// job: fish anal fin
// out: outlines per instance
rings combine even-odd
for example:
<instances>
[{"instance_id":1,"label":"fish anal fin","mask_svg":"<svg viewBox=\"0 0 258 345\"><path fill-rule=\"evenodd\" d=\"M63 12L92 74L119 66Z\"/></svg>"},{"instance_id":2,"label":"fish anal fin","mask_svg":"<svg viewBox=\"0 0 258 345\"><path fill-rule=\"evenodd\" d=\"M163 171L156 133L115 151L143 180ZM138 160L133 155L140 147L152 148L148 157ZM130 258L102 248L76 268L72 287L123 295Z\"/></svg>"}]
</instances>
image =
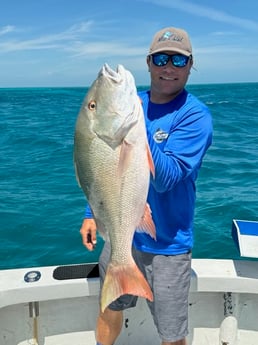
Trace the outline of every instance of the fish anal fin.
<instances>
[{"instance_id":1,"label":"fish anal fin","mask_svg":"<svg viewBox=\"0 0 258 345\"><path fill-rule=\"evenodd\" d=\"M141 219L141 221L136 230L138 232L144 232L148 234L155 240L156 240L156 228L152 218L151 211L150 207L148 203L146 203L144 213Z\"/></svg>"},{"instance_id":2,"label":"fish anal fin","mask_svg":"<svg viewBox=\"0 0 258 345\"><path fill-rule=\"evenodd\" d=\"M115 265L110 263L107 269L106 275L102 289L101 294L101 310L103 313L107 306L121 296L125 294L129 294L145 298L153 302L153 295L149 285L137 266L133 261L131 264L123 265Z\"/></svg>"}]
</instances>

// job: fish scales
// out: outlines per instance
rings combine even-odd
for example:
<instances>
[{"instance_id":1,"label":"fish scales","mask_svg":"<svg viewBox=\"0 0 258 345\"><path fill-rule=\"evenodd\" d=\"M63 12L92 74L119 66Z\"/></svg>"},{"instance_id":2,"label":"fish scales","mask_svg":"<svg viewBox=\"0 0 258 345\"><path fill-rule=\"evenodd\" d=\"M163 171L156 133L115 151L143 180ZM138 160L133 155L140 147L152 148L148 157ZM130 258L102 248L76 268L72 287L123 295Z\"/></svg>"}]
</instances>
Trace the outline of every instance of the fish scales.
<instances>
[{"instance_id":1,"label":"fish scales","mask_svg":"<svg viewBox=\"0 0 258 345\"><path fill-rule=\"evenodd\" d=\"M105 64L86 96L77 120L75 132L74 155L75 167L78 181L86 196L90 206L99 231L105 239L111 242L111 256L101 294L101 307L102 311L114 300L120 296L129 293L144 297L152 301L153 297L149 286L133 260L131 249L133 236L136 228L149 232L151 236L155 238L155 227L152 221L151 214L146 202L149 184L150 170L154 175L154 168L147 141L143 111L137 93L133 78L129 71L125 70L122 66L118 66L117 71L112 70Z\"/></svg>"}]
</instances>

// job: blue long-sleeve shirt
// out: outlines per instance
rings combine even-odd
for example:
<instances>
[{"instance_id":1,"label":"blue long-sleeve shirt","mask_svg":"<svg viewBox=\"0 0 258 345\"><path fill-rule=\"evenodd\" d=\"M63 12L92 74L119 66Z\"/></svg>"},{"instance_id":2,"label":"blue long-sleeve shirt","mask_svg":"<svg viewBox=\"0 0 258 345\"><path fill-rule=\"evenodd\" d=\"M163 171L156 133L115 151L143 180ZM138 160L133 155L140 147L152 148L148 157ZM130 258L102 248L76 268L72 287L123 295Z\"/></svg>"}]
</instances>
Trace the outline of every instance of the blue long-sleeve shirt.
<instances>
[{"instance_id":1,"label":"blue long-sleeve shirt","mask_svg":"<svg viewBox=\"0 0 258 345\"><path fill-rule=\"evenodd\" d=\"M133 244L138 250L147 252L168 255L184 253L192 249L193 243L193 226L196 192L195 183L204 155L212 141L212 121L210 113L207 107L191 94L184 90L174 100L165 104L155 104L150 101L150 91L140 92L139 95L142 100L146 123L148 139L153 158L155 169L155 179L151 178L148 199L156 229L157 241L153 240L150 236L144 233L135 232Z\"/></svg>"},{"instance_id":2,"label":"blue long-sleeve shirt","mask_svg":"<svg viewBox=\"0 0 258 345\"><path fill-rule=\"evenodd\" d=\"M147 200L152 211L152 215L156 228L156 242L147 234L140 232L135 232L133 244L138 250L153 253L168 255L173 255L187 252L193 247L193 225L195 202L195 183L204 155L212 141L212 121L210 113L207 107L191 94L184 90L174 100L165 104L155 104L150 101L150 91L145 91L138 93L142 101L146 124L148 139L155 167L155 178L151 178L148 196ZM88 205L85 215L86 219L93 216Z\"/></svg>"}]
</instances>

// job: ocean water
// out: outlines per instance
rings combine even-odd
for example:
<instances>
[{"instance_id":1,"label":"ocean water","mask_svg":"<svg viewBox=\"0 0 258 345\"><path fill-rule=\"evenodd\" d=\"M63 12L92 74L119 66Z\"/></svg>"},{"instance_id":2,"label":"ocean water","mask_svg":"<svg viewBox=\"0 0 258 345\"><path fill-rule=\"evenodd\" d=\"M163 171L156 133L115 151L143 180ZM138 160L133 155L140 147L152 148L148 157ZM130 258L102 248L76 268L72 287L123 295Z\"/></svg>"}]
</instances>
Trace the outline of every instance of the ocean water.
<instances>
[{"instance_id":1,"label":"ocean water","mask_svg":"<svg viewBox=\"0 0 258 345\"><path fill-rule=\"evenodd\" d=\"M87 88L1 88L0 93L0 142L1 146L0 195L0 269L93 262L97 261L103 244L100 238L95 252L89 252L82 246L79 231L83 217L86 201L82 191L77 185L73 164L73 138L75 122ZM197 199L195 223L195 242L193 257L200 258L239 258L239 254L231 236L232 219L258 220L258 83L244 83L240 84L190 85L186 88L208 105L213 116L214 130L213 144L206 155L197 184Z\"/></svg>"}]
</instances>

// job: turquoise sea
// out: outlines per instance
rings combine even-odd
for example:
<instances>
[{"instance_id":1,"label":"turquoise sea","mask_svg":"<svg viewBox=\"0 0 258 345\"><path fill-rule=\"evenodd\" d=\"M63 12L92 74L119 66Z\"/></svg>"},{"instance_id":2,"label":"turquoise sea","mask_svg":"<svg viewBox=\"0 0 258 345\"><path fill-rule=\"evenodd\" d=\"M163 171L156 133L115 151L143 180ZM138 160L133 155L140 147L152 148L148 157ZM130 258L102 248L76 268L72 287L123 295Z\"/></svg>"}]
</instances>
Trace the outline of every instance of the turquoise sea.
<instances>
[{"instance_id":1,"label":"turquoise sea","mask_svg":"<svg viewBox=\"0 0 258 345\"><path fill-rule=\"evenodd\" d=\"M84 212L86 201L76 182L73 165L73 138L75 121L87 88L1 88L0 93L0 142L1 146L0 195L0 269L66 264L72 264L97 261L103 243L100 239L95 252L89 252L82 246L79 231ZM214 135L213 143L204 160L197 184L197 200L195 224L195 244L193 256L200 258L239 258L239 254L231 236L232 219L258 220L258 83L243 83L239 84L190 85L186 88L208 105L213 115Z\"/></svg>"}]
</instances>

